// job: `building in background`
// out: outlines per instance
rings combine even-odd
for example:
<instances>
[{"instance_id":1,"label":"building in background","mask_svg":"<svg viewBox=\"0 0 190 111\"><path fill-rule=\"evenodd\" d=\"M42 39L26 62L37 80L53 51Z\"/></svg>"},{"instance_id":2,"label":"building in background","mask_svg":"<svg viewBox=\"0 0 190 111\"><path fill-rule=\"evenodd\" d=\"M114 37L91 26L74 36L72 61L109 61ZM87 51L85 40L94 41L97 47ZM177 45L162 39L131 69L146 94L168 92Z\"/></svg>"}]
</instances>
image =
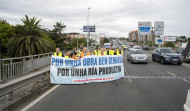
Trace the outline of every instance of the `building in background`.
<instances>
[{"instance_id":1,"label":"building in background","mask_svg":"<svg viewBox=\"0 0 190 111\"><path fill-rule=\"evenodd\" d=\"M135 31L131 31L129 34L129 41L143 42L147 43L148 42L152 42L152 40L154 44L155 42L155 40L154 31L151 31L151 35L138 35L138 30L133 30Z\"/></svg>"},{"instance_id":2,"label":"building in background","mask_svg":"<svg viewBox=\"0 0 190 111\"><path fill-rule=\"evenodd\" d=\"M85 34L75 33L77 32L70 32L72 33L68 33L67 36L69 38L82 38L86 37Z\"/></svg>"},{"instance_id":3,"label":"building in background","mask_svg":"<svg viewBox=\"0 0 190 111\"><path fill-rule=\"evenodd\" d=\"M138 30L134 30L136 31L131 31L129 34L129 41L138 41Z\"/></svg>"},{"instance_id":4,"label":"building in background","mask_svg":"<svg viewBox=\"0 0 190 111\"><path fill-rule=\"evenodd\" d=\"M98 43L100 43L100 36L96 34L90 33L90 39L94 40Z\"/></svg>"}]
</instances>

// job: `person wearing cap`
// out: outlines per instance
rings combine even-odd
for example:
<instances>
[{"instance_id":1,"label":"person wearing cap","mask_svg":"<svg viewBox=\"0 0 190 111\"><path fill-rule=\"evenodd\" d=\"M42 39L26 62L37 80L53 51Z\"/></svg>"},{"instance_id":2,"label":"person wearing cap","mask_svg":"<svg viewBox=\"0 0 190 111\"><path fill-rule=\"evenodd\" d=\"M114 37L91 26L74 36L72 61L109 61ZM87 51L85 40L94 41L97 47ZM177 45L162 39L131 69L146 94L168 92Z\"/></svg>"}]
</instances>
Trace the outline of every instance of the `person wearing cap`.
<instances>
[{"instance_id":1,"label":"person wearing cap","mask_svg":"<svg viewBox=\"0 0 190 111\"><path fill-rule=\"evenodd\" d=\"M86 57L84 56L89 56L90 54L90 52L87 52L86 48L83 48L83 51L81 53L81 58Z\"/></svg>"},{"instance_id":2,"label":"person wearing cap","mask_svg":"<svg viewBox=\"0 0 190 111\"><path fill-rule=\"evenodd\" d=\"M66 53L65 58L70 58L70 52L69 49Z\"/></svg>"},{"instance_id":3,"label":"person wearing cap","mask_svg":"<svg viewBox=\"0 0 190 111\"><path fill-rule=\"evenodd\" d=\"M79 51L79 53L80 55L83 50L83 47L81 47Z\"/></svg>"},{"instance_id":4,"label":"person wearing cap","mask_svg":"<svg viewBox=\"0 0 190 111\"><path fill-rule=\"evenodd\" d=\"M54 56L64 57L63 53L61 51L60 53L60 48L57 47L56 49L56 53L55 51Z\"/></svg>"}]
</instances>

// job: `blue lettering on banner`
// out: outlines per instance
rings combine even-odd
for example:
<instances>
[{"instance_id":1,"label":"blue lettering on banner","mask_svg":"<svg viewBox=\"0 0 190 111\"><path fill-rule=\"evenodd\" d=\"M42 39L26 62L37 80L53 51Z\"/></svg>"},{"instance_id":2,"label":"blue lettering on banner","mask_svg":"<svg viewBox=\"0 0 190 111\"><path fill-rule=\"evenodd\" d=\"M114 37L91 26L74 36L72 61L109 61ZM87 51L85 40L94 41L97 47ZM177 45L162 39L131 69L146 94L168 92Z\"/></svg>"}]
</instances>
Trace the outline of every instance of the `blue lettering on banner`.
<instances>
[{"instance_id":1,"label":"blue lettering on banner","mask_svg":"<svg viewBox=\"0 0 190 111\"><path fill-rule=\"evenodd\" d=\"M57 57L56 62L56 64L54 65L59 66L59 59Z\"/></svg>"},{"instance_id":2,"label":"blue lettering on banner","mask_svg":"<svg viewBox=\"0 0 190 111\"><path fill-rule=\"evenodd\" d=\"M83 66L86 66L97 65L97 58L83 58Z\"/></svg>"},{"instance_id":3,"label":"blue lettering on banner","mask_svg":"<svg viewBox=\"0 0 190 111\"><path fill-rule=\"evenodd\" d=\"M63 66L63 59L60 59L60 66Z\"/></svg>"},{"instance_id":4,"label":"blue lettering on banner","mask_svg":"<svg viewBox=\"0 0 190 111\"><path fill-rule=\"evenodd\" d=\"M107 65L107 57L100 57L99 60L99 65Z\"/></svg>"},{"instance_id":5,"label":"blue lettering on banner","mask_svg":"<svg viewBox=\"0 0 190 111\"><path fill-rule=\"evenodd\" d=\"M86 58L84 58L83 61L83 66L86 66Z\"/></svg>"},{"instance_id":6,"label":"blue lettering on banner","mask_svg":"<svg viewBox=\"0 0 190 111\"><path fill-rule=\"evenodd\" d=\"M91 61L90 58L87 58L87 66L90 66L91 65Z\"/></svg>"},{"instance_id":7,"label":"blue lettering on banner","mask_svg":"<svg viewBox=\"0 0 190 111\"><path fill-rule=\"evenodd\" d=\"M106 56L90 56L82 58L77 61L73 59L70 59L62 57L52 56L51 62L52 61L50 69L50 75L51 83L58 84L80 84L94 82L105 82L119 79L124 76L123 57L124 56L118 55L113 55L115 56L110 55Z\"/></svg>"},{"instance_id":8,"label":"blue lettering on banner","mask_svg":"<svg viewBox=\"0 0 190 111\"><path fill-rule=\"evenodd\" d=\"M55 61L55 58L52 58L52 64L51 64L52 66Z\"/></svg>"}]
</instances>

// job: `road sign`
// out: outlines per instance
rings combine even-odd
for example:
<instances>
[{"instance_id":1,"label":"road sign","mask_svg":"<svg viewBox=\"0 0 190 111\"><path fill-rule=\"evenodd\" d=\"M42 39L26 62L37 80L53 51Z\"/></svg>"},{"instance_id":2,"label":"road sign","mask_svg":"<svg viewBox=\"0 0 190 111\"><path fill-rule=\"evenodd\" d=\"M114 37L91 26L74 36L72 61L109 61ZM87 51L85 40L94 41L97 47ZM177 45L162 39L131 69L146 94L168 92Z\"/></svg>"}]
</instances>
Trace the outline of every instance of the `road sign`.
<instances>
[{"instance_id":1,"label":"road sign","mask_svg":"<svg viewBox=\"0 0 190 111\"><path fill-rule=\"evenodd\" d=\"M83 32L95 32L95 26L83 26Z\"/></svg>"},{"instance_id":2,"label":"road sign","mask_svg":"<svg viewBox=\"0 0 190 111\"><path fill-rule=\"evenodd\" d=\"M159 35L164 35L164 21L156 21L154 22L155 30L155 35L161 36Z\"/></svg>"},{"instance_id":3,"label":"road sign","mask_svg":"<svg viewBox=\"0 0 190 111\"><path fill-rule=\"evenodd\" d=\"M162 45L164 44L164 38L159 37L155 37L155 44Z\"/></svg>"},{"instance_id":4,"label":"road sign","mask_svg":"<svg viewBox=\"0 0 190 111\"><path fill-rule=\"evenodd\" d=\"M162 42L162 39L157 39L157 42Z\"/></svg>"},{"instance_id":5,"label":"road sign","mask_svg":"<svg viewBox=\"0 0 190 111\"><path fill-rule=\"evenodd\" d=\"M152 23L148 21L146 22L138 22L138 35L151 35L151 31Z\"/></svg>"}]
</instances>

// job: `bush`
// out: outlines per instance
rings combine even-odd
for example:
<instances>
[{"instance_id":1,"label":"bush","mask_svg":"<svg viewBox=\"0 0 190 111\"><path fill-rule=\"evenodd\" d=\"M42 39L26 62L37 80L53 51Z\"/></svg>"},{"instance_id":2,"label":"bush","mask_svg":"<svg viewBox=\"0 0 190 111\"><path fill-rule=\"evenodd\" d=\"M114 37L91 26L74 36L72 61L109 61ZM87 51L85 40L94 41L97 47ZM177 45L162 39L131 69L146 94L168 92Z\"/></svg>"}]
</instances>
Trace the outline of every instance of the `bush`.
<instances>
[{"instance_id":1,"label":"bush","mask_svg":"<svg viewBox=\"0 0 190 111\"><path fill-rule=\"evenodd\" d=\"M175 47L175 46L173 42L166 42L164 45L164 47Z\"/></svg>"},{"instance_id":2,"label":"bush","mask_svg":"<svg viewBox=\"0 0 190 111\"><path fill-rule=\"evenodd\" d=\"M152 45L158 47L160 46L157 44Z\"/></svg>"}]
</instances>

